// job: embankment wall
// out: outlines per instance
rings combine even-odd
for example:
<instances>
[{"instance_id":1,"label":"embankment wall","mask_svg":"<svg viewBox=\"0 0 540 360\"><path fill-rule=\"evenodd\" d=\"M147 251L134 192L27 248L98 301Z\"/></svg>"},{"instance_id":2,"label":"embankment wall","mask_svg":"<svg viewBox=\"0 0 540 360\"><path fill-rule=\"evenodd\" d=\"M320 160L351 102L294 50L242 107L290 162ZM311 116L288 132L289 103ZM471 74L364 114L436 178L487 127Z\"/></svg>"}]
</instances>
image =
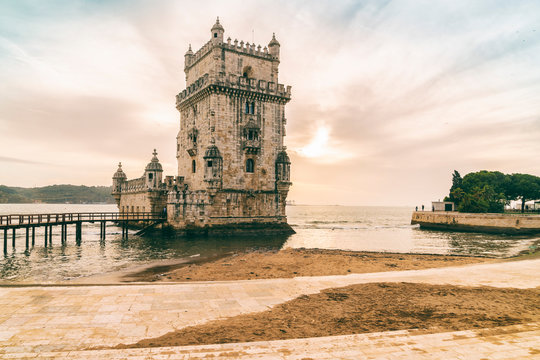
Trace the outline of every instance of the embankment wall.
<instances>
[{"instance_id":1,"label":"embankment wall","mask_svg":"<svg viewBox=\"0 0 540 360\"><path fill-rule=\"evenodd\" d=\"M512 234L515 233L540 233L540 215L497 214L479 214L451 212L423 212L415 211L412 215L411 224L419 224L421 228L466 231L471 231Z\"/></svg>"}]
</instances>

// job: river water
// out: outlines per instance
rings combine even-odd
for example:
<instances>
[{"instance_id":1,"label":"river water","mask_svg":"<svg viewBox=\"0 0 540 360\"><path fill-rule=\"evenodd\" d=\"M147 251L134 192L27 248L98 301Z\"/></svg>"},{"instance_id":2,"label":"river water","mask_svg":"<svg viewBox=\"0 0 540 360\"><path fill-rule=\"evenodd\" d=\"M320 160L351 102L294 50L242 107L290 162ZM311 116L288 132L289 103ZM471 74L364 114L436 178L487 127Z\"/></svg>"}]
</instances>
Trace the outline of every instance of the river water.
<instances>
[{"instance_id":1,"label":"river water","mask_svg":"<svg viewBox=\"0 0 540 360\"><path fill-rule=\"evenodd\" d=\"M19 282L52 282L117 271L161 259L175 259L212 256L246 249L316 248L409 253L448 254L496 257L508 257L528 248L538 237L534 236L516 236L422 230L410 224L412 209L405 207L290 206L287 209L289 223L297 233L289 236L214 236L190 238L176 238L156 236L148 237L135 236L131 231L128 241L121 240L121 229L110 224L107 228L107 237L104 242L99 239L99 224L84 224L81 246L75 245L75 226L69 226L67 244L62 246L58 228L53 230L53 247L44 247L44 228L37 228L35 246L27 251L25 247L25 233L22 229L17 231L16 248L11 247L11 233L9 233L7 253L0 256L0 282L6 283ZM106 212L117 211L116 205L30 204L0 204L0 214L90 212Z\"/></svg>"}]
</instances>

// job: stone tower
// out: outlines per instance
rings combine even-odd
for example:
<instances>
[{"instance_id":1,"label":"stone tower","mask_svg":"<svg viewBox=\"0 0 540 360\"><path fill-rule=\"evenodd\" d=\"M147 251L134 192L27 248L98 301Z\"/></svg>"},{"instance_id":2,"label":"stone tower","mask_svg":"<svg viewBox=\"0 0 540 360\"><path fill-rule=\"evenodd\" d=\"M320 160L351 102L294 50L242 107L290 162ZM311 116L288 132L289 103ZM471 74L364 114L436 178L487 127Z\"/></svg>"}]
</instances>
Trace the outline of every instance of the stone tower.
<instances>
[{"instance_id":1,"label":"stone tower","mask_svg":"<svg viewBox=\"0 0 540 360\"><path fill-rule=\"evenodd\" d=\"M169 225L180 228L213 227L248 224L281 224L286 229L285 203L290 184L290 161L284 145L285 127L285 104L290 101L291 87L278 83L278 69L280 61L280 45L274 35L267 47L230 39L224 40L224 29L218 19L210 31L210 40L194 53L189 45L184 64L186 88L176 96L176 107L180 113L180 129L177 139L178 178L167 177L165 182L168 190L167 208Z\"/></svg>"}]
</instances>

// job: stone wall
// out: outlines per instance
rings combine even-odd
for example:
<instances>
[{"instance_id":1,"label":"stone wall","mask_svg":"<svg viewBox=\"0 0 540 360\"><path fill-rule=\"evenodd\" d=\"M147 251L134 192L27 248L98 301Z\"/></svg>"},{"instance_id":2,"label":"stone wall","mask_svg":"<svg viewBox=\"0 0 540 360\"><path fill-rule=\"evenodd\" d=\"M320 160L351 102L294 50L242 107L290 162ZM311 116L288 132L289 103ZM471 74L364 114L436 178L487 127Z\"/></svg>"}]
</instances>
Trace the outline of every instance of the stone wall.
<instances>
[{"instance_id":1,"label":"stone wall","mask_svg":"<svg viewBox=\"0 0 540 360\"><path fill-rule=\"evenodd\" d=\"M137 212L148 212L161 213L166 206L166 197L163 191L158 191L146 190L137 192L123 193L120 198L119 209L120 212L130 213Z\"/></svg>"},{"instance_id":2,"label":"stone wall","mask_svg":"<svg viewBox=\"0 0 540 360\"><path fill-rule=\"evenodd\" d=\"M419 224L422 228L441 229L465 231L494 232L492 233L540 233L540 215L493 214L479 214L451 212L429 212L413 212L412 217L411 224Z\"/></svg>"}]
</instances>

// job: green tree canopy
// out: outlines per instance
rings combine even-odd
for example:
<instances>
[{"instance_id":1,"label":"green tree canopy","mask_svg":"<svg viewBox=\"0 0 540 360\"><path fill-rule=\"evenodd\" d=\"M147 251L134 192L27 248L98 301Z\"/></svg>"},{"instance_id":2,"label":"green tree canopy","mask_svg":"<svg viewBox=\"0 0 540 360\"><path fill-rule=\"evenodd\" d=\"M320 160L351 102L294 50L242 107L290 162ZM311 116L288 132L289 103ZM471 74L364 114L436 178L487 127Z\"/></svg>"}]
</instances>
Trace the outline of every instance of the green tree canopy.
<instances>
[{"instance_id":1,"label":"green tree canopy","mask_svg":"<svg viewBox=\"0 0 540 360\"><path fill-rule=\"evenodd\" d=\"M540 199L540 178L536 176L527 174L517 174L507 175L497 171L488 171L484 170L470 173L461 178L459 172L455 170L452 176L452 185L450 189L449 196L444 199L455 202L458 211L465 212L504 212L504 204L510 200L522 200L522 211L524 211L524 205L526 201L531 200Z\"/></svg>"},{"instance_id":2,"label":"green tree canopy","mask_svg":"<svg viewBox=\"0 0 540 360\"><path fill-rule=\"evenodd\" d=\"M525 206L525 202L529 200L533 200L540 199L540 179L539 177L527 174L521 174L517 173L515 174L509 175L510 180L507 189L507 196L513 200L521 200L521 209L524 213Z\"/></svg>"}]
</instances>

